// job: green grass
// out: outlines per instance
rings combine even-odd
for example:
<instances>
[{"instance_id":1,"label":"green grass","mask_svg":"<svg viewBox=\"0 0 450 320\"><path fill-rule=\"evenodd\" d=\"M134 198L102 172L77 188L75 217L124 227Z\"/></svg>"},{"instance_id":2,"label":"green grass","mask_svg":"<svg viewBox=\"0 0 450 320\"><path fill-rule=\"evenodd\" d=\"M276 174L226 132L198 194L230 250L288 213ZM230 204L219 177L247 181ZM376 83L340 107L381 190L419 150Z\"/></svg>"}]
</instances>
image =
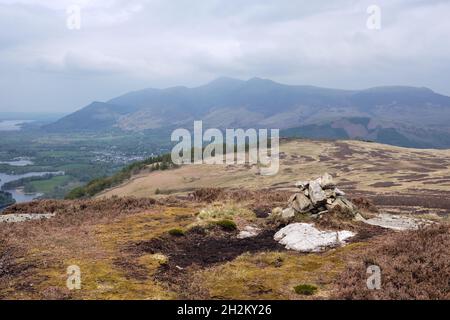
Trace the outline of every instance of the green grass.
<instances>
[{"instance_id":1,"label":"green grass","mask_svg":"<svg viewBox=\"0 0 450 320\"><path fill-rule=\"evenodd\" d=\"M78 163L74 163L72 164L68 164L57 167L57 170L63 171L79 169L84 169L89 168L92 166L88 164Z\"/></svg>"},{"instance_id":2,"label":"green grass","mask_svg":"<svg viewBox=\"0 0 450 320\"><path fill-rule=\"evenodd\" d=\"M227 219L213 222L214 225L218 225L219 226L224 230L229 231L233 231L237 229L237 226L235 222L230 220L225 220Z\"/></svg>"},{"instance_id":3,"label":"green grass","mask_svg":"<svg viewBox=\"0 0 450 320\"><path fill-rule=\"evenodd\" d=\"M75 151L70 150L56 151L52 150L50 151L40 151L39 154L40 157L48 158L52 158L71 157L76 157L80 155L80 152L77 150L73 150Z\"/></svg>"},{"instance_id":4,"label":"green grass","mask_svg":"<svg viewBox=\"0 0 450 320\"><path fill-rule=\"evenodd\" d=\"M301 284L295 287L294 286L294 290L297 294L309 296L313 295L317 292L318 288L316 286L308 284Z\"/></svg>"},{"instance_id":5,"label":"green grass","mask_svg":"<svg viewBox=\"0 0 450 320\"><path fill-rule=\"evenodd\" d=\"M185 234L184 230L177 228L175 228L168 231L168 233L172 236L181 237L179 236L184 236Z\"/></svg>"},{"instance_id":6,"label":"green grass","mask_svg":"<svg viewBox=\"0 0 450 320\"><path fill-rule=\"evenodd\" d=\"M52 178L48 180L33 181L27 184L36 192L41 193L50 193L57 187L65 184L69 182L72 178L69 176L64 175L66 176L55 176Z\"/></svg>"}]
</instances>

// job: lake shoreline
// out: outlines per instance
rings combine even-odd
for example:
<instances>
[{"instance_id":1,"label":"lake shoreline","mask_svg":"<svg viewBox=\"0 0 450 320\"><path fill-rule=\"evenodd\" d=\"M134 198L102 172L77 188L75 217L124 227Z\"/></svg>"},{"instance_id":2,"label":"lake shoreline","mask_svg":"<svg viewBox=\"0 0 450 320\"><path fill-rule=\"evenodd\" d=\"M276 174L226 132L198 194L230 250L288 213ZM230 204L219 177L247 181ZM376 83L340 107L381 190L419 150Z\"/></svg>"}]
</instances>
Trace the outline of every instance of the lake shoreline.
<instances>
[{"instance_id":1,"label":"lake shoreline","mask_svg":"<svg viewBox=\"0 0 450 320\"><path fill-rule=\"evenodd\" d=\"M2 187L7 183L20 180L20 179L24 178L41 177L49 174L54 175L64 175L65 173L61 171L56 172L30 172L25 174L15 175L11 175L0 172L0 190L7 192L11 194L16 203L23 203L32 201L44 195L43 193L25 193L22 187L18 187L13 189L3 190Z\"/></svg>"}]
</instances>

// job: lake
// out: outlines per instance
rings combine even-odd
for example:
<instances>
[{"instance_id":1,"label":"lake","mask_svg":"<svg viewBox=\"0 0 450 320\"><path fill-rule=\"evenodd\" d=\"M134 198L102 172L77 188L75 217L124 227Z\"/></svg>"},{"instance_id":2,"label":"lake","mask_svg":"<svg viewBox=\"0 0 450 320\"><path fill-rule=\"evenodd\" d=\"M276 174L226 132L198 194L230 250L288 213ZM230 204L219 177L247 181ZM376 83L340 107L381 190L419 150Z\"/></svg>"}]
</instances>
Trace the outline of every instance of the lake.
<instances>
[{"instance_id":1,"label":"lake","mask_svg":"<svg viewBox=\"0 0 450 320\"><path fill-rule=\"evenodd\" d=\"M55 175L60 174L64 174L64 172L31 172L26 174L16 175L9 175L4 173L0 173L0 189L5 183L21 179L21 178L34 177L38 177L43 176L49 174L53 174ZM12 194L17 203L22 203L31 201L42 195L38 193L26 194L22 192L19 188L14 190L4 190Z\"/></svg>"},{"instance_id":2,"label":"lake","mask_svg":"<svg viewBox=\"0 0 450 320\"><path fill-rule=\"evenodd\" d=\"M34 163L32 161L23 159L19 159L21 160L5 161L0 161L0 164L7 164L11 166L16 166L21 167L29 165L33 165Z\"/></svg>"},{"instance_id":3,"label":"lake","mask_svg":"<svg viewBox=\"0 0 450 320\"><path fill-rule=\"evenodd\" d=\"M0 131L17 131L21 130L21 125L27 123L33 122L35 120L0 120Z\"/></svg>"},{"instance_id":4,"label":"lake","mask_svg":"<svg viewBox=\"0 0 450 320\"><path fill-rule=\"evenodd\" d=\"M14 190L7 190L7 192L11 193L13 197L16 201L16 203L22 203L29 202L43 195L42 193L25 194L22 189L16 189Z\"/></svg>"}]
</instances>

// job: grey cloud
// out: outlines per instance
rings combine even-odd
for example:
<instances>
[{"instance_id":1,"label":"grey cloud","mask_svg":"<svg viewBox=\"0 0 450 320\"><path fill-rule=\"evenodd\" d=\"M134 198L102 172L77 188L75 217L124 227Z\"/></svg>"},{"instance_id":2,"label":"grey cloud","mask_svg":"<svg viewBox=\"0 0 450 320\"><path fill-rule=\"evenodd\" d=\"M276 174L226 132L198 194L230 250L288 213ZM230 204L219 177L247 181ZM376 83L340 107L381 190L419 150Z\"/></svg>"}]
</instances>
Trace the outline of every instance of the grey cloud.
<instances>
[{"instance_id":1,"label":"grey cloud","mask_svg":"<svg viewBox=\"0 0 450 320\"><path fill-rule=\"evenodd\" d=\"M282 82L346 88L357 88L391 84L426 86L450 95L448 70L450 65L450 45L447 40L450 35L450 22L447 16L450 6L449 1L397 0L378 0L382 10L382 28L379 32L366 29L367 8L373 1L340 0L336 1L277 0L265 1L212 0L142 1L100 0L95 1L79 0L82 10L82 30L70 31L65 27L66 7L76 1L0 0L0 85L0 102L0 112L12 107L24 110L73 110L92 100L106 99L122 93L126 90L174 85L196 85L222 75L249 78L255 76L270 78ZM19 84L22 92L20 99L11 94ZM56 82L59 89L53 96L49 93Z\"/></svg>"}]
</instances>

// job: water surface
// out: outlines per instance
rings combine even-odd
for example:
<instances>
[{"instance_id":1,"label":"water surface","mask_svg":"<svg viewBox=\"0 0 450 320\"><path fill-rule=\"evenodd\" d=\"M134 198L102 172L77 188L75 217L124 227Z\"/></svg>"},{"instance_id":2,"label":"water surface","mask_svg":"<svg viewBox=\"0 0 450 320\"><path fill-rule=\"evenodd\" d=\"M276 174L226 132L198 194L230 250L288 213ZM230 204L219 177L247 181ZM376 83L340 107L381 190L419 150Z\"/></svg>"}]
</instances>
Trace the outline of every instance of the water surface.
<instances>
[{"instance_id":1,"label":"water surface","mask_svg":"<svg viewBox=\"0 0 450 320\"><path fill-rule=\"evenodd\" d=\"M33 122L33 120L0 120L0 131L17 131L21 130L21 125L27 123Z\"/></svg>"},{"instance_id":2,"label":"water surface","mask_svg":"<svg viewBox=\"0 0 450 320\"><path fill-rule=\"evenodd\" d=\"M11 166L16 166L21 167L35 164L32 161L23 159L19 159L21 160L5 161L0 161L0 164L7 164Z\"/></svg>"},{"instance_id":3,"label":"water surface","mask_svg":"<svg viewBox=\"0 0 450 320\"><path fill-rule=\"evenodd\" d=\"M64 172L32 172L18 175L11 175L3 173L0 173L0 189L5 183L18 180L22 178L33 177L39 177L47 175L47 174L60 175L64 174ZM10 193L11 193L17 203L22 203L31 201L43 195L39 193L34 193L26 194L20 189L14 189L12 190L3 190Z\"/></svg>"}]
</instances>

